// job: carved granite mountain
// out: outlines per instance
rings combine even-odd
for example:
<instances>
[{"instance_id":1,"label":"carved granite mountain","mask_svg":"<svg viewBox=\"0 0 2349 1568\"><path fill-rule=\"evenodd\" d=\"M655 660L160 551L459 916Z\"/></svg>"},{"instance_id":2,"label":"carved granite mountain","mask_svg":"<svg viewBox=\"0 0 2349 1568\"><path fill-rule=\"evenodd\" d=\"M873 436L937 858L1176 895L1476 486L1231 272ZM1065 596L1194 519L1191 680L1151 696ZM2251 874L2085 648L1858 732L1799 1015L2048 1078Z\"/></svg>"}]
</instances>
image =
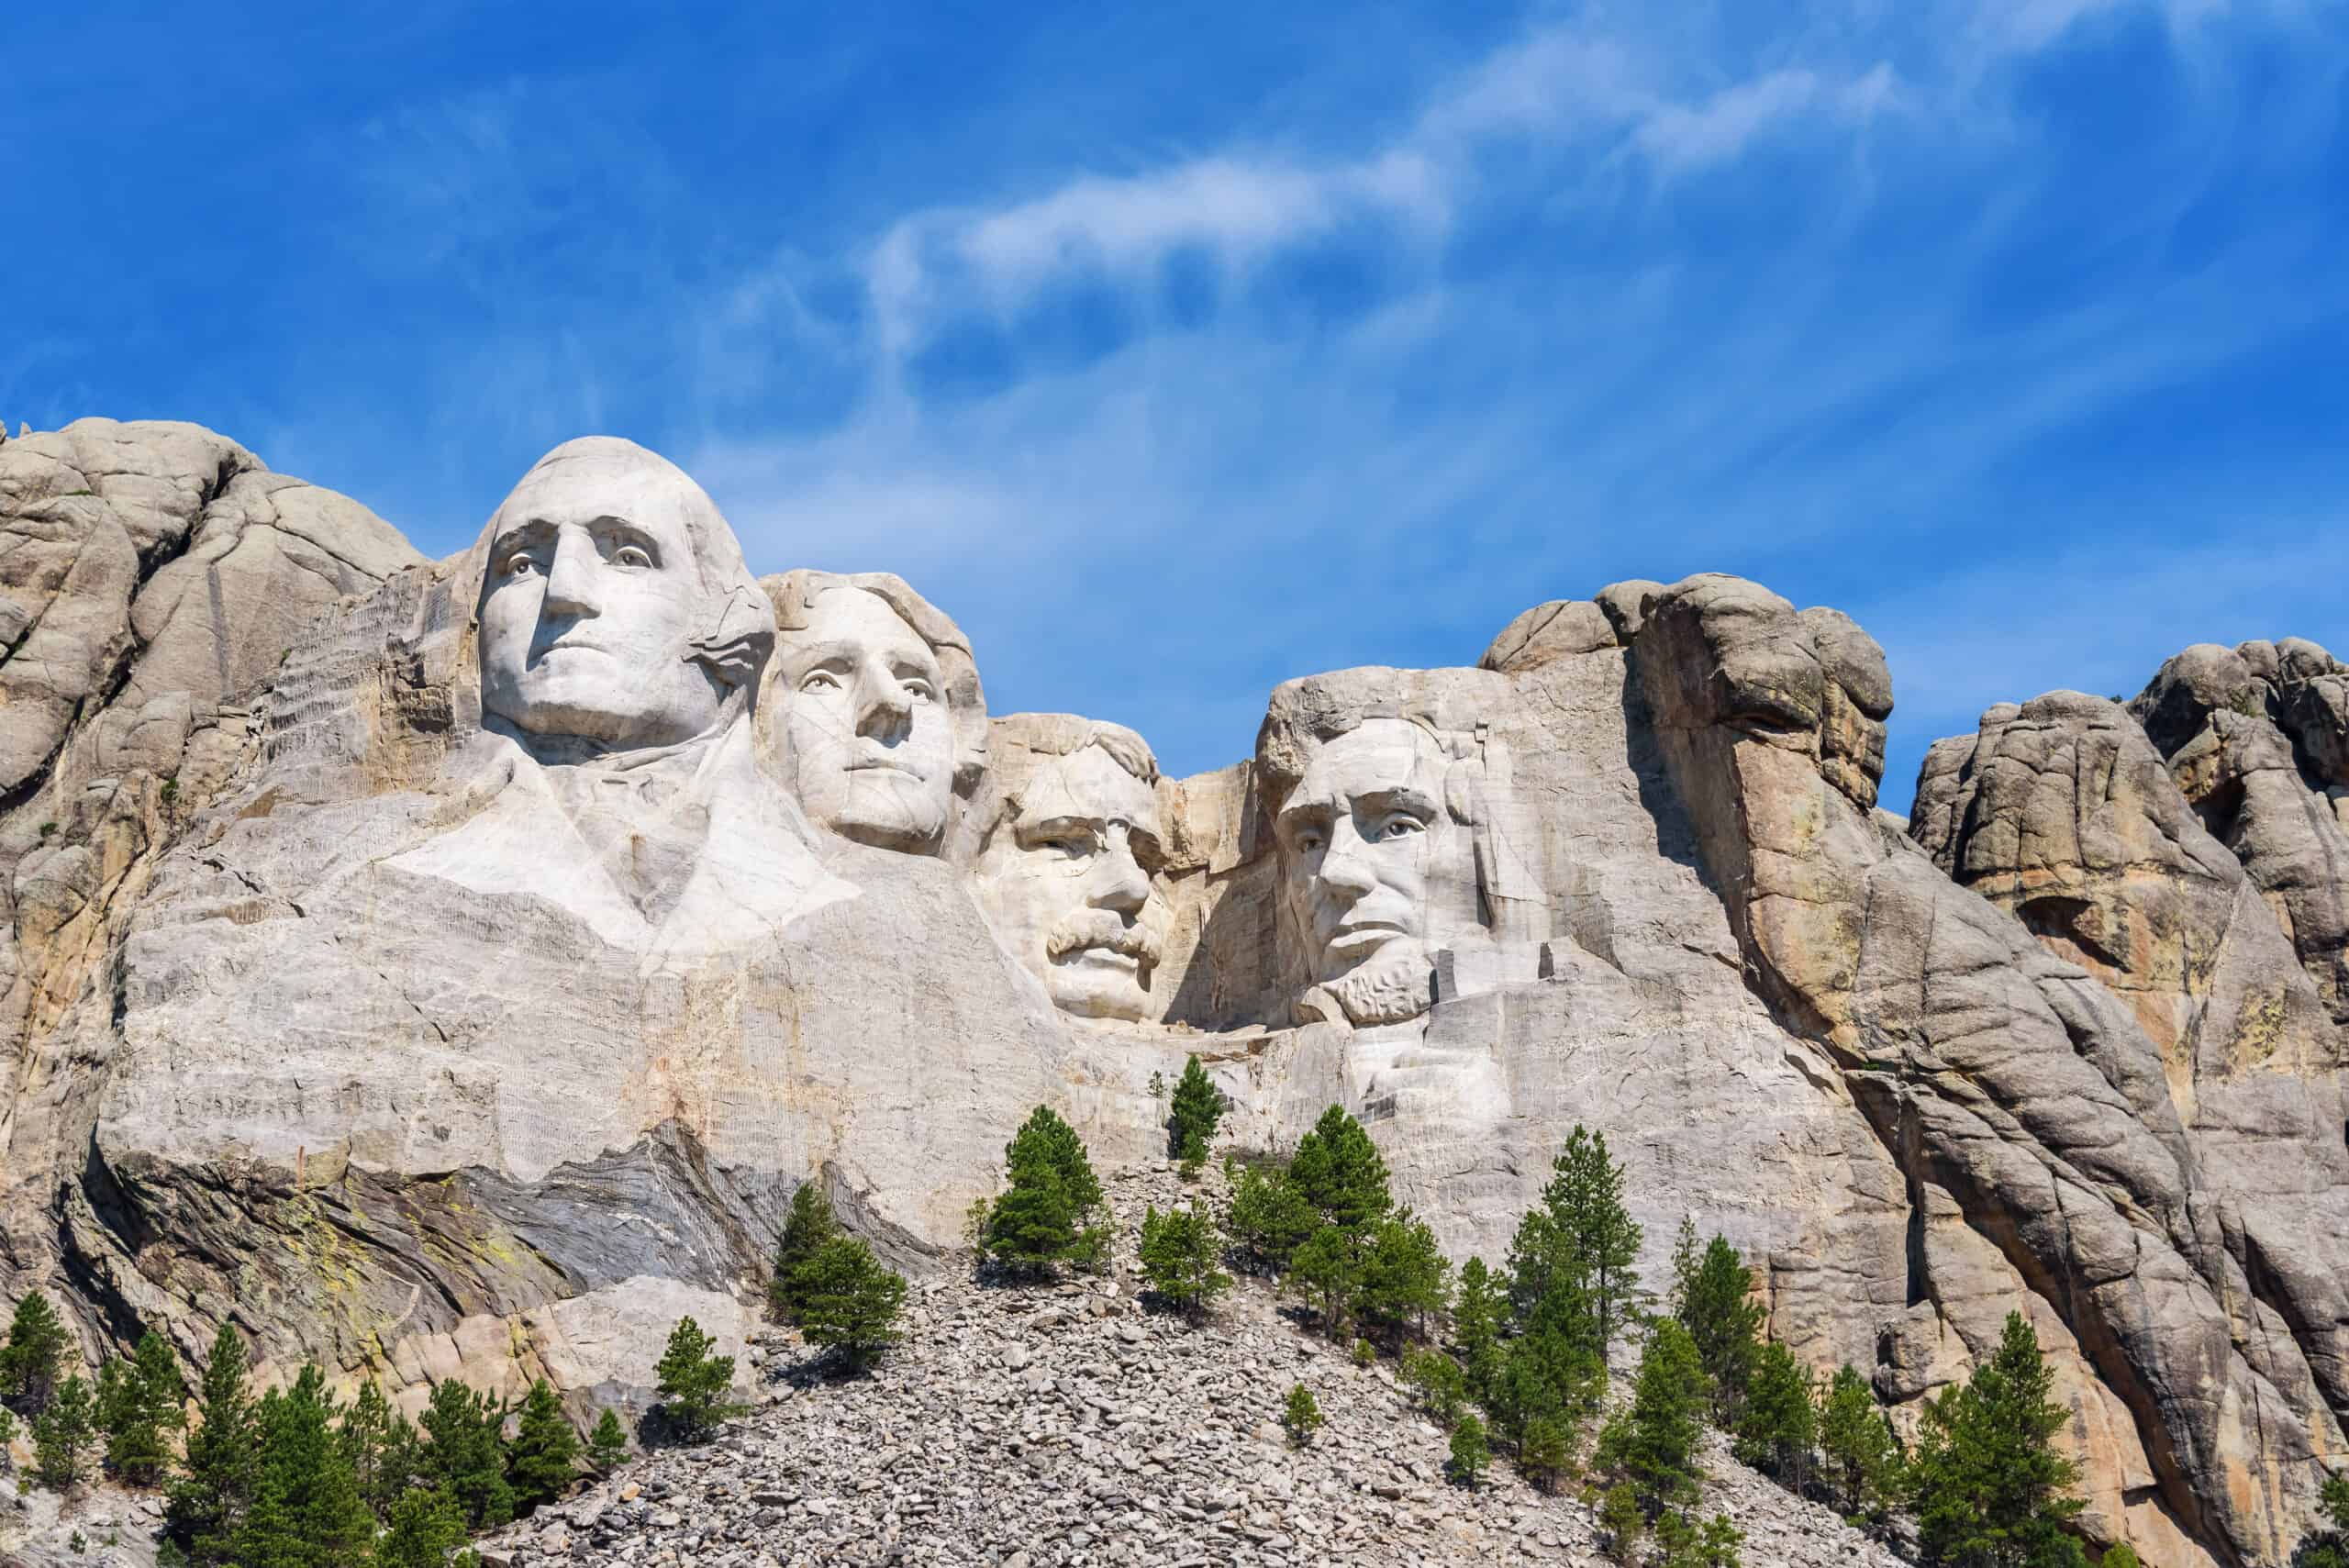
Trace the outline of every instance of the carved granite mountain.
<instances>
[{"instance_id":1,"label":"carved granite mountain","mask_svg":"<svg viewBox=\"0 0 2349 1568\"><path fill-rule=\"evenodd\" d=\"M1072 716L987 716L977 656L945 613L886 572L751 577L725 519L684 473L625 441L566 442L526 475L467 552L427 565L361 507L264 474L240 449L189 428L84 425L0 449L0 525L25 542L0 571L26 613L0 681L5 754L37 757L6 818L17 965L0 1150L0 1291L61 1290L91 1345L161 1325L190 1353L232 1319L278 1373L306 1357L403 1392L451 1373L508 1387L544 1372L575 1401L642 1403L665 1326L685 1312L739 1340L790 1191L811 1179L902 1267L941 1267L1028 1108L1055 1105L1111 1168L1164 1154L1151 1081L1197 1053L1233 1100L1230 1147L1282 1151L1333 1100L1360 1116L1453 1252L1497 1258L1571 1126L1598 1127L1628 1166L1653 1282L1683 1214L1726 1233L1758 1266L1774 1330L1813 1364L1864 1367L1901 1419L1968 1369L2020 1305L2054 1352L2099 1540L2132 1540L2150 1564L2272 1562L2297 1538L2342 1447L2341 900L2326 782L2348 764L2338 667L2295 644L2230 670L2166 670L2137 710L2046 698L1932 754L1910 838L1874 808L1893 688L1880 651L1851 620L1724 576L1622 584L1527 611L1471 669L1336 671L1277 687L1249 761L1188 780L1160 779L1143 737Z\"/></svg>"}]
</instances>

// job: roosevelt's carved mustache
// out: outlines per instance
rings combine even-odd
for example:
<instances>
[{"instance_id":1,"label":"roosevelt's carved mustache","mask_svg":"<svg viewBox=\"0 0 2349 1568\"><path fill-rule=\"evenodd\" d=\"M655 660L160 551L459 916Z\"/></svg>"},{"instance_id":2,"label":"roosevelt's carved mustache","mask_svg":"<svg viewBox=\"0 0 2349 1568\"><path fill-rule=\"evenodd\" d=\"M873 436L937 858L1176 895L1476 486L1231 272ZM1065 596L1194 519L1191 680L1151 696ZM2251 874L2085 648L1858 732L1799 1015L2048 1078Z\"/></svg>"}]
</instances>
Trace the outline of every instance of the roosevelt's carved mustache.
<instances>
[{"instance_id":1,"label":"roosevelt's carved mustache","mask_svg":"<svg viewBox=\"0 0 2349 1568\"><path fill-rule=\"evenodd\" d=\"M1140 923L1129 925L1116 911L1089 909L1072 914L1055 926L1046 938L1047 956L1055 962L1070 954L1091 949L1106 950L1132 958L1146 966L1156 965L1161 951L1156 935Z\"/></svg>"}]
</instances>

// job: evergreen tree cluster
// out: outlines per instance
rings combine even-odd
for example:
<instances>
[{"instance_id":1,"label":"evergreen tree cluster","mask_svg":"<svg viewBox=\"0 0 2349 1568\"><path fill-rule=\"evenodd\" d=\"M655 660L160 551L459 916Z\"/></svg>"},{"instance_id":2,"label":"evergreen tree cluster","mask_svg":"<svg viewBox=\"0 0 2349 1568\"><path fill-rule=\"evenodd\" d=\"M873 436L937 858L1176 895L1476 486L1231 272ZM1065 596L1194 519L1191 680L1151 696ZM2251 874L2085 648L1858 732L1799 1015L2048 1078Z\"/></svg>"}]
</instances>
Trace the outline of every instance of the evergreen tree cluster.
<instances>
[{"instance_id":1,"label":"evergreen tree cluster","mask_svg":"<svg viewBox=\"0 0 2349 1568\"><path fill-rule=\"evenodd\" d=\"M1097 1272L1108 1262L1109 1239L1100 1184L1076 1131L1047 1106L1038 1106L1006 1148L1007 1190L994 1200L974 1207L971 1227L981 1254L1017 1277L1034 1279L1051 1276L1064 1266Z\"/></svg>"},{"instance_id":2,"label":"evergreen tree cluster","mask_svg":"<svg viewBox=\"0 0 2349 1568\"><path fill-rule=\"evenodd\" d=\"M346 1405L328 1392L323 1372L306 1364L288 1386L253 1395L243 1340L226 1324L214 1338L188 1418L189 1392L169 1341L150 1329L128 1356L103 1361L94 1381L69 1370L69 1336L51 1304L36 1292L17 1304L0 1365L0 1391L29 1418L37 1454L33 1479L61 1491L86 1478L93 1459L125 1485L165 1487L164 1561L203 1568L422 1568L448 1563L472 1531L493 1528L559 1496L579 1477L582 1446L553 1389L541 1378L519 1402L498 1401L452 1380L440 1383L417 1423L401 1416L371 1380ZM616 1415L605 1409L585 1454L593 1470L605 1472L625 1459L629 1444ZM15 1414L0 1406L0 1443L14 1436Z\"/></svg>"},{"instance_id":3,"label":"evergreen tree cluster","mask_svg":"<svg viewBox=\"0 0 2349 1568\"><path fill-rule=\"evenodd\" d=\"M865 1242L841 1230L826 1195L811 1181L797 1189L774 1259L770 1300L774 1317L800 1328L808 1343L835 1353L851 1371L868 1366L901 1337L900 1320L907 1287L905 1279L881 1263Z\"/></svg>"},{"instance_id":4,"label":"evergreen tree cluster","mask_svg":"<svg viewBox=\"0 0 2349 1568\"><path fill-rule=\"evenodd\" d=\"M1359 1123L1333 1104L1302 1139L1286 1168L1271 1170L1232 1163L1230 1235L1248 1268L1282 1277L1285 1291L1305 1297L1326 1333L1341 1340L1350 1328L1398 1351L1408 1340L1426 1339L1451 1302L1450 1267L1430 1226L1393 1202L1386 1163Z\"/></svg>"}]
</instances>

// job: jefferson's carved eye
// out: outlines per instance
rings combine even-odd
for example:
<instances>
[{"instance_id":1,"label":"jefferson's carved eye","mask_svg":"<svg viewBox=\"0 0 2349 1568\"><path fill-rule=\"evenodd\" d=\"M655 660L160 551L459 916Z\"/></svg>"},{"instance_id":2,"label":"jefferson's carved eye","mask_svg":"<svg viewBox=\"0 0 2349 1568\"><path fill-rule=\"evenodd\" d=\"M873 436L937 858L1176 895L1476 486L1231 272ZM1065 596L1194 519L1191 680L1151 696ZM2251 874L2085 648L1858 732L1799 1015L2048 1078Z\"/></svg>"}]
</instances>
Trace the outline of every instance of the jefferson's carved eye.
<instances>
[{"instance_id":1,"label":"jefferson's carved eye","mask_svg":"<svg viewBox=\"0 0 2349 1568\"><path fill-rule=\"evenodd\" d=\"M1404 814L1397 814L1387 818L1378 826L1375 836L1378 840L1391 840L1426 831L1426 825L1416 817Z\"/></svg>"},{"instance_id":2,"label":"jefferson's carved eye","mask_svg":"<svg viewBox=\"0 0 2349 1568\"><path fill-rule=\"evenodd\" d=\"M628 544L618 548L611 558L614 564L633 569L649 569L654 564L648 550L637 545Z\"/></svg>"},{"instance_id":3,"label":"jefferson's carved eye","mask_svg":"<svg viewBox=\"0 0 2349 1568\"><path fill-rule=\"evenodd\" d=\"M818 669L810 672L802 678L797 688L800 692L834 691L842 689L842 683L837 673L829 670Z\"/></svg>"}]
</instances>

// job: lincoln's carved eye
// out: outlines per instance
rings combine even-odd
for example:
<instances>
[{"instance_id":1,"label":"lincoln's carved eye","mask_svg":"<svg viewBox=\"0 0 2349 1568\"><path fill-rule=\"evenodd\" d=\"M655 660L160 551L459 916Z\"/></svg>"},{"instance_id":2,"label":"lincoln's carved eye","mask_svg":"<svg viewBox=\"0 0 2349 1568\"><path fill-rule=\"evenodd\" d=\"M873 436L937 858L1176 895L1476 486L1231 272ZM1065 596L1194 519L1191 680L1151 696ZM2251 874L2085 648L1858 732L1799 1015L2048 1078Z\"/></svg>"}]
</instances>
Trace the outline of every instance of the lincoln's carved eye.
<instances>
[{"instance_id":1,"label":"lincoln's carved eye","mask_svg":"<svg viewBox=\"0 0 2349 1568\"><path fill-rule=\"evenodd\" d=\"M907 699L925 703L934 702L936 695L934 689L927 680L918 676L904 678L901 682L901 688Z\"/></svg>"},{"instance_id":2,"label":"lincoln's carved eye","mask_svg":"<svg viewBox=\"0 0 2349 1568\"><path fill-rule=\"evenodd\" d=\"M650 569L653 563L651 554L640 546L629 544L620 546L613 554L612 561L615 565L635 569Z\"/></svg>"}]
</instances>

